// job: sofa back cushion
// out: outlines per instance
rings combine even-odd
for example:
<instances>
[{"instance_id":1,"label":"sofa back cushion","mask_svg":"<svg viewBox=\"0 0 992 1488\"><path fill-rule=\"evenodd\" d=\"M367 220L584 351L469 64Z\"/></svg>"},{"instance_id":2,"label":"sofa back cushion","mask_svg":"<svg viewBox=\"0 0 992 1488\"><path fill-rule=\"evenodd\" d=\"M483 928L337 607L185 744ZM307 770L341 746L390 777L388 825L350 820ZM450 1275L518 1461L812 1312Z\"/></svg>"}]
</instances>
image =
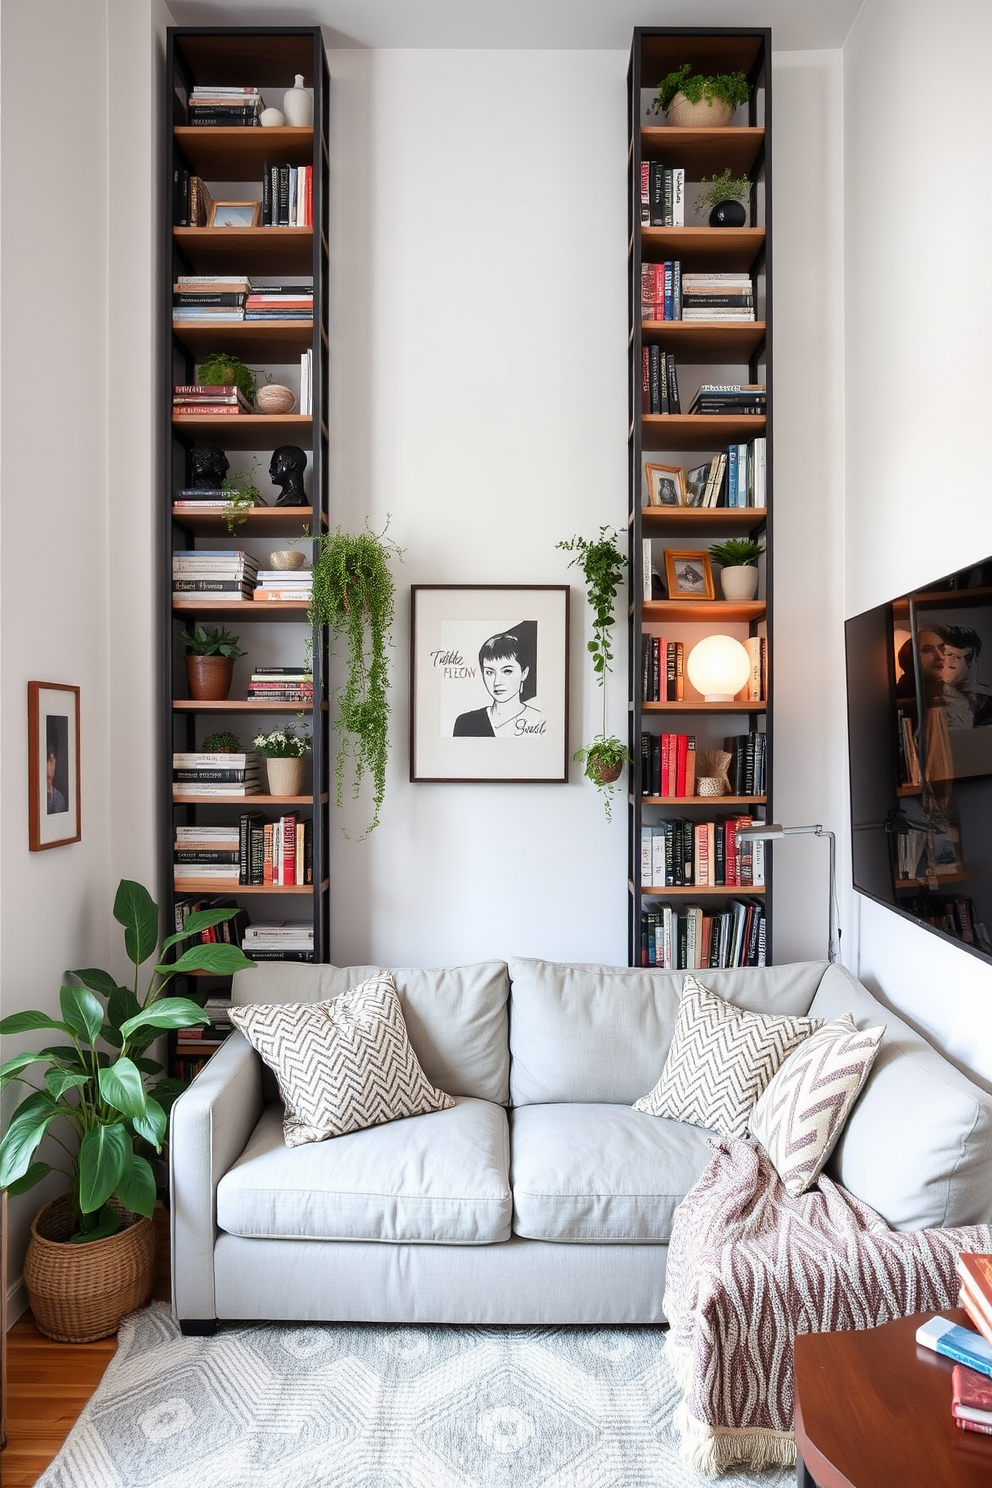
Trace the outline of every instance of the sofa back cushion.
<instances>
[{"instance_id":1,"label":"sofa back cushion","mask_svg":"<svg viewBox=\"0 0 992 1488\"><path fill-rule=\"evenodd\" d=\"M876 1211L896 1230L992 1223L992 1099L931 1047L924 1038L874 997L841 966L834 965L824 974L809 1012L831 1021L850 1011L859 1030L885 1023L885 1030L874 1065L824 1171Z\"/></svg>"},{"instance_id":2,"label":"sofa back cushion","mask_svg":"<svg viewBox=\"0 0 992 1488\"><path fill-rule=\"evenodd\" d=\"M513 1106L574 1101L631 1105L655 1085L663 1070L674 1033L685 973L520 959L510 959L510 1095ZM759 1013L805 1015L827 963L812 962L768 968L701 972L700 979L706 987L737 1006Z\"/></svg>"},{"instance_id":3,"label":"sofa back cushion","mask_svg":"<svg viewBox=\"0 0 992 1488\"><path fill-rule=\"evenodd\" d=\"M429 1082L451 1095L471 1097L506 1105L509 1094L509 1068L507 1018L508 979L506 962L486 962L438 969L394 969L392 973L412 1047ZM317 1003L334 998L374 976L381 968L261 962L252 970L234 974L232 999L237 1005L289 1002ZM266 1087L269 1098L274 1098L273 1089Z\"/></svg>"}]
</instances>

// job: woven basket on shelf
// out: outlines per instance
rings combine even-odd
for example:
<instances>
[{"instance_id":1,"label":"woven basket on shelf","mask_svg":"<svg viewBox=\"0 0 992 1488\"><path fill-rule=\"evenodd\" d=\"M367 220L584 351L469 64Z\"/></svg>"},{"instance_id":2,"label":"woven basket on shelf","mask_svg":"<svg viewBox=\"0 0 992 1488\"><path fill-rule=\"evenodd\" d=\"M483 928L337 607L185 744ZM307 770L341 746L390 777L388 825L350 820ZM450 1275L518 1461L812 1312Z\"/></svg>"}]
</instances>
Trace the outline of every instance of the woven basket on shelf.
<instances>
[{"instance_id":1,"label":"woven basket on shelf","mask_svg":"<svg viewBox=\"0 0 992 1488\"><path fill-rule=\"evenodd\" d=\"M90 1342L113 1334L124 1316L147 1302L155 1285L156 1233L151 1220L134 1215L124 1229L104 1239L77 1245L67 1243L76 1227L71 1196L63 1194L48 1202L35 1216L24 1266L24 1278L35 1323L44 1335L61 1342Z\"/></svg>"}]
</instances>

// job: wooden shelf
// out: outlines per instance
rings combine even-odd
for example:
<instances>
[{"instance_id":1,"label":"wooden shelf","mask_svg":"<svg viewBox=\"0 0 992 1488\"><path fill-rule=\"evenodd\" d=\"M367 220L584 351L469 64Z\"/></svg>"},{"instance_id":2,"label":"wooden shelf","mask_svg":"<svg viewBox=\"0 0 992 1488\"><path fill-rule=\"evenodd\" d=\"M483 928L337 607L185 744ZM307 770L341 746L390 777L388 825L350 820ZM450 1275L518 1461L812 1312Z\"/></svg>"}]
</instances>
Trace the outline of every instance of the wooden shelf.
<instances>
[{"instance_id":1,"label":"wooden shelf","mask_svg":"<svg viewBox=\"0 0 992 1488\"><path fill-rule=\"evenodd\" d=\"M172 706L176 712L206 713L221 712L241 713L264 712L289 712L293 713L312 712L313 708L310 703L296 702L249 700L201 701L185 699L174 699ZM325 700L318 704L322 711L326 711L328 706Z\"/></svg>"},{"instance_id":2,"label":"wooden shelf","mask_svg":"<svg viewBox=\"0 0 992 1488\"><path fill-rule=\"evenodd\" d=\"M254 794L249 796L173 794L173 804L198 805L205 804L214 807L221 805L234 805L241 811L247 802L253 806L267 807L290 804L295 805L312 806L315 798L311 795L282 795ZM325 805L329 799L328 793L323 792L316 799Z\"/></svg>"},{"instance_id":3,"label":"wooden shelf","mask_svg":"<svg viewBox=\"0 0 992 1488\"><path fill-rule=\"evenodd\" d=\"M299 895L313 896L315 885L243 885L227 881L209 880L191 880L174 881L175 892L182 895L195 894L209 894L240 897L244 895ZM329 885L326 879L320 885L321 891L325 891Z\"/></svg>"},{"instance_id":4,"label":"wooden shelf","mask_svg":"<svg viewBox=\"0 0 992 1488\"><path fill-rule=\"evenodd\" d=\"M936 875L931 879L924 877L918 877L910 879L895 879L895 887L897 891L911 890L933 892L937 891L946 884L961 882L969 879L971 875L963 870L958 872Z\"/></svg>"},{"instance_id":5,"label":"wooden shelf","mask_svg":"<svg viewBox=\"0 0 992 1488\"><path fill-rule=\"evenodd\" d=\"M713 713L764 713L767 709L767 702L737 699L727 702L707 702L701 699L672 702L642 701L640 707L642 712L663 713L692 713L696 714ZM647 604L644 608L646 618Z\"/></svg>"},{"instance_id":6,"label":"wooden shelf","mask_svg":"<svg viewBox=\"0 0 992 1488\"><path fill-rule=\"evenodd\" d=\"M243 514L238 514L234 527L234 535L269 537L279 535L289 535L293 528L307 526L313 532L314 514L312 507L283 506L252 507ZM229 535L228 519L223 510L197 511L188 507L177 510L173 506L172 515L177 524L206 536Z\"/></svg>"},{"instance_id":7,"label":"wooden shelf","mask_svg":"<svg viewBox=\"0 0 992 1488\"><path fill-rule=\"evenodd\" d=\"M271 227L239 228L175 227L173 231L174 246L185 256L194 274L212 271L232 272L230 265L236 264L240 272L263 275L310 275L313 267L313 227Z\"/></svg>"},{"instance_id":8,"label":"wooden shelf","mask_svg":"<svg viewBox=\"0 0 992 1488\"><path fill-rule=\"evenodd\" d=\"M689 507L649 506L640 508L642 524L659 525L709 526L720 527L737 526L745 528L758 527L767 522L767 508Z\"/></svg>"},{"instance_id":9,"label":"wooden shelf","mask_svg":"<svg viewBox=\"0 0 992 1488\"><path fill-rule=\"evenodd\" d=\"M707 269L719 271L745 271L750 269L766 244L764 228L715 228L701 227L640 227L642 260L661 261L676 259L681 261L683 272L693 272Z\"/></svg>"},{"instance_id":10,"label":"wooden shelf","mask_svg":"<svg viewBox=\"0 0 992 1488\"><path fill-rule=\"evenodd\" d=\"M717 169L717 160L721 170L729 166L733 175L740 176L750 174L765 143L765 130L759 127L737 126L722 128L677 128L667 125L641 126L641 158L673 162L686 169L687 179L699 179L702 172L711 173Z\"/></svg>"},{"instance_id":11,"label":"wooden shelf","mask_svg":"<svg viewBox=\"0 0 992 1488\"><path fill-rule=\"evenodd\" d=\"M248 127L201 127L177 126L174 131L175 141L185 157L192 172L208 180L239 181L257 181L259 193L251 199L259 200L261 196L261 173L266 162L273 161L297 166L310 164L313 154L313 126L300 128L288 126L274 128Z\"/></svg>"},{"instance_id":12,"label":"wooden shelf","mask_svg":"<svg viewBox=\"0 0 992 1488\"><path fill-rule=\"evenodd\" d=\"M679 364L726 362L743 364L759 353L766 336L765 321L730 322L648 321L642 325L642 343L653 343L675 352Z\"/></svg>"},{"instance_id":13,"label":"wooden shelf","mask_svg":"<svg viewBox=\"0 0 992 1488\"><path fill-rule=\"evenodd\" d=\"M730 443L746 442L766 433L766 417L757 415L731 417L708 415L641 415L642 441L644 449L718 450Z\"/></svg>"},{"instance_id":14,"label":"wooden shelf","mask_svg":"<svg viewBox=\"0 0 992 1488\"><path fill-rule=\"evenodd\" d=\"M308 601L289 601L256 603L251 600L234 601L192 598L174 599L172 609L178 615L201 614L241 620L248 618L263 621L292 621L307 622Z\"/></svg>"},{"instance_id":15,"label":"wooden shelf","mask_svg":"<svg viewBox=\"0 0 992 1488\"><path fill-rule=\"evenodd\" d=\"M740 885L726 886L694 886L640 887L636 891L645 896L689 898L711 897L730 898L748 897L765 895L765 887Z\"/></svg>"},{"instance_id":16,"label":"wooden shelf","mask_svg":"<svg viewBox=\"0 0 992 1488\"><path fill-rule=\"evenodd\" d=\"M741 603L713 600L676 601L666 600L643 601L641 611L643 620L664 623L668 621L695 622L704 624L721 623L750 623L765 619L766 606L764 601Z\"/></svg>"},{"instance_id":17,"label":"wooden shelf","mask_svg":"<svg viewBox=\"0 0 992 1488\"><path fill-rule=\"evenodd\" d=\"M312 346L313 320L288 320L258 321L218 320L172 321L173 336L196 358L200 359L216 351L220 346L249 363L264 362L270 365L297 363L302 352ZM218 421L233 423L242 422L241 416ZM295 415L309 425L311 421L309 416ZM198 422L208 422L197 415ZM271 416L268 421L276 422Z\"/></svg>"},{"instance_id":18,"label":"wooden shelf","mask_svg":"<svg viewBox=\"0 0 992 1488\"><path fill-rule=\"evenodd\" d=\"M688 807L722 808L728 806L740 806L763 805L766 801L766 796L737 796L727 795L720 797L705 797L695 796L691 797L651 796L643 795L639 797L642 804L663 806Z\"/></svg>"}]
</instances>

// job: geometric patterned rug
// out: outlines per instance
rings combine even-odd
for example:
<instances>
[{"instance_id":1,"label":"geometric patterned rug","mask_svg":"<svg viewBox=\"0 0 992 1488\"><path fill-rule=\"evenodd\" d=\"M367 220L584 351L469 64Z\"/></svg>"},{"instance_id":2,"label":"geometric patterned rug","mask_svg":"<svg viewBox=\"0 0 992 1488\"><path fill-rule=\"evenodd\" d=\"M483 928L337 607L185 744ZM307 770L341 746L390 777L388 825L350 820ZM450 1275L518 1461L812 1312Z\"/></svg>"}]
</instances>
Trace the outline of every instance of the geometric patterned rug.
<instances>
[{"instance_id":1,"label":"geometric patterned rug","mask_svg":"<svg viewBox=\"0 0 992 1488\"><path fill-rule=\"evenodd\" d=\"M663 1353L667 1331L648 1327L455 1327L389 1325L261 1324L223 1326L213 1338L182 1338L168 1305L159 1301L122 1323L117 1350L103 1380L37 1488L699 1488L708 1481L681 1464L671 1418L679 1397ZM719 1480L723 1488L790 1488L795 1471L780 1469L756 1475L728 1473Z\"/></svg>"}]
</instances>

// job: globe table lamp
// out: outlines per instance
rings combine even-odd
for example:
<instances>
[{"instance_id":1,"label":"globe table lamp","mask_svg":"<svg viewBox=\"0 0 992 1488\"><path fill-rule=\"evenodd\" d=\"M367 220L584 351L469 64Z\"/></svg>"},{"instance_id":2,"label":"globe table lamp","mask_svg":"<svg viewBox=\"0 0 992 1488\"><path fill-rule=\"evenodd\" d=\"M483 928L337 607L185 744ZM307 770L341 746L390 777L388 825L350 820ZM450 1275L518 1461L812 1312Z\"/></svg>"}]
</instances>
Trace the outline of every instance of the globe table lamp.
<instances>
[{"instance_id":1,"label":"globe table lamp","mask_svg":"<svg viewBox=\"0 0 992 1488\"><path fill-rule=\"evenodd\" d=\"M690 682L707 702L732 701L745 685L750 675L751 663L747 650L738 640L730 636L715 634L703 638L689 653L686 666Z\"/></svg>"}]
</instances>

